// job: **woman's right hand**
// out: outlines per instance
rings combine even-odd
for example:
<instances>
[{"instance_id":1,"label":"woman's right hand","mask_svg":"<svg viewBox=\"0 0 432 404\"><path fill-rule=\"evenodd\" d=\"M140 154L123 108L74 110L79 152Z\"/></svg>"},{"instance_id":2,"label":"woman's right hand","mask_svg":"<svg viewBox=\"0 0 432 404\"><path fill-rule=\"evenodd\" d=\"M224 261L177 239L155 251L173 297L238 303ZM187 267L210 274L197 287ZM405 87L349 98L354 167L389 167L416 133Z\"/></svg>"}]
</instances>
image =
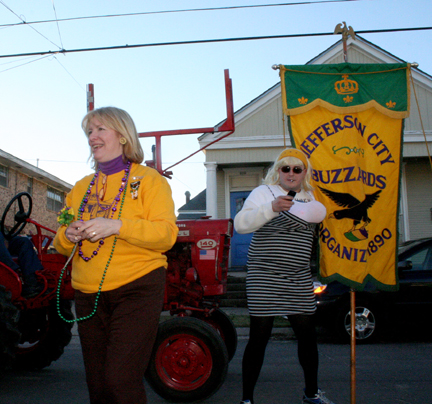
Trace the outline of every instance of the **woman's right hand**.
<instances>
[{"instance_id":1,"label":"woman's right hand","mask_svg":"<svg viewBox=\"0 0 432 404\"><path fill-rule=\"evenodd\" d=\"M275 212L289 211L292 206L294 205L294 202L292 197L287 195L281 195L276 198L276 199L272 201L272 210Z\"/></svg>"},{"instance_id":2,"label":"woman's right hand","mask_svg":"<svg viewBox=\"0 0 432 404\"><path fill-rule=\"evenodd\" d=\"M65 232L65 235L68 240L73 243L76 243L82 240L82 236L80 234L80 227L83 223L80 221L75 221L68 226Z\"/></svg>"}]
</instances>

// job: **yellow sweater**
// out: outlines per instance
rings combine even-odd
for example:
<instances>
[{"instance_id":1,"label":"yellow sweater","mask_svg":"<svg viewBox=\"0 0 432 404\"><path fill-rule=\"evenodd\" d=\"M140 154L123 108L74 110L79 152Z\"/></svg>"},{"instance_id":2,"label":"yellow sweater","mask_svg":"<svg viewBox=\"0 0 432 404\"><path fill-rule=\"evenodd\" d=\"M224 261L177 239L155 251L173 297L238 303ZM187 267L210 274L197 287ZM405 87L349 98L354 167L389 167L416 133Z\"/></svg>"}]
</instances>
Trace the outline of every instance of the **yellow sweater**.
<instances>
[{"instance_id":1,"label":"yellow sweater","mask_svg":"<svg viewBox=\"0 0 432 404\"><path fill-rule=\"evenodd\" d=\"M97 293L108 259L112 256L101 291L113 290L131 282L162 266L167 267L166 257L163 253L171 248L175 242L178 231L170 187L166 179L154 169L136 164L132 164L120 219L122 223L113 254L112 252L115 235L106 238L97 255L87 262L78 256L78 247L73 259L72 287L85 293ZM73 206L76 217L82 200L94 175L90 175L78 181L66 198L66 206ZM96 185L94 185L83 215L84 221L97 217L110 217L111 209L104 211L98 206L96 198ZM124 173L123 171L108 176L106 193L101 205L109 206L118 193ZM62 226L58 231L54 240L54 245L58 252L65 255L70 255L74 245L65 236L66 227ZM83 255L89 258L99 245L99 241L94 243L84 240L82 247ZM121 203L120 199L113 219L118 219ZM131 186L137 187L135 198L133 198Z\"/></svg>"}]
</instances>

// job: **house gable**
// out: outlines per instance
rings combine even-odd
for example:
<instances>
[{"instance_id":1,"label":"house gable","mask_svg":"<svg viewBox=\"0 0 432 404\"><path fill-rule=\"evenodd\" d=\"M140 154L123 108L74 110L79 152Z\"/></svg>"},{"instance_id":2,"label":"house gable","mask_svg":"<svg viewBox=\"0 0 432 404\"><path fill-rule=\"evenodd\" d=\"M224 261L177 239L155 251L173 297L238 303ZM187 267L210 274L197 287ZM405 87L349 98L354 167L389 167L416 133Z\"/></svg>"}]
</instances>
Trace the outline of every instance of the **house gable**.
<instances>
[{"instance_id":1,"label":"house gable","mask_svg":"<svg viewBox=\"0 0 432 404\"><path fill-rule=\"evenodd\" d=\"M205 189L198 194L198 195L191 199L184 205L178 209L178 215L177 220L189 219L198 219L206 215L206 191Z\"/></svg>"},{"instance_id":2,"label":"house gable","mask_svg":"<svg viewBox=\"0 0 432 404\"><path fill-rule=\"evenodd\" d=\"M236 129L234 133L220 141L210 145L206 150L206 164L211 164L215 173L207 177L212 179L215 188L210 190L217 200L217 209L206 214L223 219L230 217L231 194L250 191L261 182L268 168L273 162L276 155L286 147L291 146L287 121L282 114L281 87L279 82L235 112L234 116ZM412 79L410 105L410 115L404 122L403 155L404 166L401 184L400 231L403 239L408 240L419 235L432 234L432 222L430 218L430 209L413 201L413 194L425 201L430 201L430 188L431 168L428 162L429 150L432 150L432 76L412 65L411 73ZM405 61L357 35L355 40L349 38L347 42L349 63L400 63ZM342 41L341 39L306 64L330 64L343 63ZM212 134L206 133L199 137L200 148L206 146L224 134ZM413 181L414 174L420 170L422 173L421 180ZM207 182L207 189L211 188Z\"/></svg>"},{"instance_id":3,"label":"house gable","mask_svg":"<svg viewBox=\"0 0 432 404\"><path fill-rule=\"evenodd\" d=\"M273 156L286 145L290 146L289 133L286 122L283 118L281 100L281 88L280 82L234 113L236 129L233 134L210 146L206 150L206 161L215 161L221 164L256 162L268 161L268 155ZM407 156L426 155L427 150L424 146L424 140L421 121L426 129L426 134L432 138L432 77L418 69L412 69L413 80L415 85L411 95L411 102L410 117L405 120L405 147L404 152ZM348 49L349 61L353 63L399 63L404 61L358 36L354 41L351 37L347 43ZM306 64L326 64L343 63L342 42L338 41L332 46ZM219 138L220 134L204 134L199 138L200 148ZM412 145L419 142L423 144L420 148ZM420 107L422 119L420 120L417 103ZM261 149L252 153L251 149Z\"/></svg>"}]
</instances>

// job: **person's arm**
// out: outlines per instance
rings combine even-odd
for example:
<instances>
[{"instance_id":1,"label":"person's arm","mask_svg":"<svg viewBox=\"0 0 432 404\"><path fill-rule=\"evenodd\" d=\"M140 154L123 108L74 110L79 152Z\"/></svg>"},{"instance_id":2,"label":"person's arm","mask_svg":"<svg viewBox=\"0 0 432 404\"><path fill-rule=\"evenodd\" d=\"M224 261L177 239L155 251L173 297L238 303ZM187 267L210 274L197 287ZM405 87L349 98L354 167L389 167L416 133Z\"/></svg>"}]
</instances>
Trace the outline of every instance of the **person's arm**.
<instances>
[{"instance_id":1,"label":"person's arm","mask_svg":"<svg viewBox=\"0 0 432 404\"><path fill-rule=\"evenodd\" d=\"M290 213L310 223L316 224L321 222L325 219L326 213L326 207L320 202L316 201L312 193L309 193L310 197L311 197L309 202L296 202L292 208L290 209Z\"/></svg>"},{"instance_id":2,"label":"person's arm","mask_svg":"<svg viewBox=\"0 0 432 404\"><path fill-rule=\"evenodd\" d=\"M178 231L174 209L174 203L172 197L171 189L166 179L156 173L150 180L141 184L140 191L142 194L143 207L140 207L143 218L129 218L121 217L122 224L120 228L118 237L134 245L148 249L165 252L170 249L176 240Z\"/></svg>"},{"instance_id":3,"label":"person's arm","mask_svg":"<svg viewBox=\"0 0 432 404\"><path fill-rule=\"evenodd\" d=\"M141 197L129 204L128 208L134 211L123 212L121 219L111 219L99 217L81 222L72 222L69 227L62 226L58 231L54 241L54 245L58 252L69 256L75 243L85 239L95 243L99 240L113 235L139 247L165 252L175 243L178 231L174 209L174 204L171 193L171 189L166 179L156 172L146 172L143 179L139 190ZM84 193L74 188L66 199L67 206L73 206L73 192L80 194ZM130 199L130 194L125 196Z\"/></svg>"},{"instance_id":4,"label":"person's arm","mask_svg":"<svg viewBox=\"0 0 432 404\"><path fill-rule=\"evenodd\" d=\"M245 202L240 212L235 216L234 223L235 230L240 234L252 233L260 228L268 222L279 215L279 212L274 212L272 206L273 196L269 197L266 192L266 188L259 187L253 190Z\"/></svg>"}]
</instances>

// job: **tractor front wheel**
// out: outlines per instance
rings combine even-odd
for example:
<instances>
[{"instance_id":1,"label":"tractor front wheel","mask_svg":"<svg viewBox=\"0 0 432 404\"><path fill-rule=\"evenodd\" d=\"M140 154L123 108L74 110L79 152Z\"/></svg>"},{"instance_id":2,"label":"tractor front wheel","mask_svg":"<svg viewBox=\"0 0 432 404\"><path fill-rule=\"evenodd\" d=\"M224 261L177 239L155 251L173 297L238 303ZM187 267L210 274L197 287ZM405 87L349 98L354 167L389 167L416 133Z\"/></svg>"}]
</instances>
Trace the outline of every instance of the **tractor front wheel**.
<instances>
[{"instance_id":1,"label":"tractor front wheel","mask_svg":"<svg viewBox=\"0 0 432 404\"><path fill-rule=\"evenodd\" d=\"M201 312L195 312L193 315L211 325L219 333L223 340L227 348L229 361L231 361L235 354L237 347L238 338L236 328L229 316L225 312L220 309L216 309L208 316L201 315Z\"/></svg>"},{"instance_id":2,"label":"tractor front wheel","mask_svg":"<svg viewBox=\"0 0 432 404\"><path fill-rule=\"evenodd\" d=\"M48 307L22 311L19 323L19 329L21 333L21 338L16 351L15 361L13 367L19 369L41 369L48 366L62 355L65 347L69 344L72 336L71 329L73 325L62 320L59 316L54 302ZM65 318L72 319L71 302L67 300L60 301L61 310Z\"/></svg>"},{"instance_id":3,"label":"tractor front wheel","mask_svg":"<svg viewBox=\"0 0 432 404\"><path fill-rule=\"evenodd\" d=\"M20 338L20 333L18 329L19 311L11 302L11 292L7 291L4 286L0 285L0 373L12 363L15 357L15 350Z\"/></svg>"},{"instance_id":4,"label":"tractor front wheel","mask_svg":"<svg viewBox=\"0 0 432 404\"><path fill-rule=\"evenodd\" d=\"M222 385L226 377L228 366L228 356L227 349L223 340L213 327L198 319L189 317L177 317L160 324L156 341L153 348L152 357L146 373L146 378L154 391L166 400L179 403L203 400L215 393Z\"/></svg>"}]
</instances>

